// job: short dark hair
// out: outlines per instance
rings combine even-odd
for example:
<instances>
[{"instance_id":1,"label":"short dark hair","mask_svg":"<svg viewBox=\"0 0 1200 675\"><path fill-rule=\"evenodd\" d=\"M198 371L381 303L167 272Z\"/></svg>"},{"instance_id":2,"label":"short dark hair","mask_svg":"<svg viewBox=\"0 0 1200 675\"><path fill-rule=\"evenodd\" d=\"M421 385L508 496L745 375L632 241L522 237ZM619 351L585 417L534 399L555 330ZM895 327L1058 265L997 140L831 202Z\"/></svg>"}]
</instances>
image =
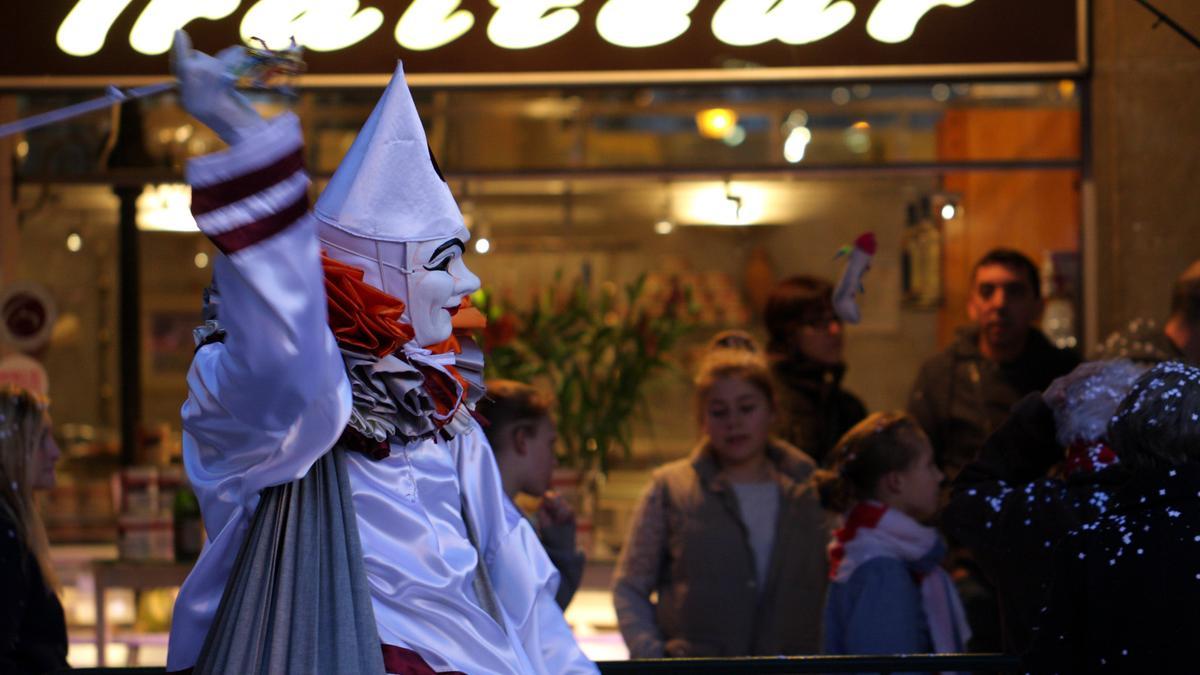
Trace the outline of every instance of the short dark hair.
<instances>
[{"instance_id":1,"label":"short dark hair","mask_svg":"<svg viewBox=\"0 0 1200 675\"><path fill-rule=\"evenodd\" d=\"M807 275L796 275L784 279L777 283L770 293L765 307L764 318L768 334L768 351L777 354L786 353L789 349L790 337L796 325L817 312L833 312L832 295L833 287L827 280Z\"/></svg>"},{"instance_id":2,"label":"short dark hair","mask_svg":"<svg viewBox=\"0 0 1200 675\"><path fill-rule=\"evenodd\" d=\"M486 394L476 405L476 413L485 419L484 431L495 452L502 434L508 429L516 425L534 426L543 419L551 419L552 399L531 385L512 380L497 379L486 382Z\"/></svg>"},{"instance_id":3,"label":"short dark hair","mask_svg":"<svg viewBox=\"0 0 1200 675\"><path fill-rule=\"evenodd\" d=\"M972 270L972 283L981 268L987 266L1000 265L1022 273L1026 275L1036 298L1041 298L1041 287L1039 270L1033 261L1028 257L1015 249L1001 248L995 248L986 253L974 266Z\"/></svg>"},{"instance_id":4,"label":"short dark hair","mask_svg":"<svg viewBox=\"0 0 1200 675\"><path fill-rule=\"evenodd\" d=\"M1179 316L1192 325L1200 323L1200 277L1196 276L1189 277L1185 276L1177 280L1172 289L1170 316Z\"/></svg>"},{"instance_id":5,"label":"short dark hair","mask_svg":"<svg viewBox=\"0 0 1200 675\"><path fill-rule=\"evenodd\" d=\"M1108 428L1109 442L1123 463L1135 469L1177 466L1200 457L1200 380L1200 369L1175 361L1167 361L1156 365L1137 380L1129 394L1123 399Z\"/></svg>"}]
</instances>

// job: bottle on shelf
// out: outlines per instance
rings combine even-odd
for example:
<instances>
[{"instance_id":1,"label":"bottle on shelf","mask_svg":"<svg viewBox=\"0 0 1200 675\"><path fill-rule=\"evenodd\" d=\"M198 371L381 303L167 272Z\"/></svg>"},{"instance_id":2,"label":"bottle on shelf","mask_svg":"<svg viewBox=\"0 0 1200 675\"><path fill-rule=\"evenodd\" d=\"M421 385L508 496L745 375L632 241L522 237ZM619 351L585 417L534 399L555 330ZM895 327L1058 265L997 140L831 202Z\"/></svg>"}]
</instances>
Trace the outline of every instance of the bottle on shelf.
<instances>
[{"instance_id":1,"label":"bottle on shelf","mask_svg":"<svg viewBox=\"0 0 1200 675\"><path fill-rule=\"evenodd\" d=\"M183 483L175 493L172 508L174 535L174 553L176 562L192 562L198 558L203 545L204 535L198 499L188 484Z\"/></svg>"},{"instance_id":2,"label":"bottle on shelf","mask_svg":"<svg viewBox=\"0 0 1200 675\"><path fill-rule=\"evenodd\" d=\"M1070 269L1078 258L1077 254L1066 252L1055 253L1044 251L1040 272L1044 306L1041 324L1042 331L1052 344L1060 348L1072 349L1078 346L1076 311L1071 279L1073 270Z\"/></svg>"},{"instance_id":3,"label":"bottle on shelf","mask_svg":"<svg viewBox=\"0 0 1200 675\"><path fill-rule=\"evenodd\" d=\"M929 200L925 198L918 204L909 204L907 223L902 239L902 273L904 281L904 297L909 304L920 307L935 307L940 303L942 294L942 235L940 229L931 217Z\"/></svg>"}]
</instances>

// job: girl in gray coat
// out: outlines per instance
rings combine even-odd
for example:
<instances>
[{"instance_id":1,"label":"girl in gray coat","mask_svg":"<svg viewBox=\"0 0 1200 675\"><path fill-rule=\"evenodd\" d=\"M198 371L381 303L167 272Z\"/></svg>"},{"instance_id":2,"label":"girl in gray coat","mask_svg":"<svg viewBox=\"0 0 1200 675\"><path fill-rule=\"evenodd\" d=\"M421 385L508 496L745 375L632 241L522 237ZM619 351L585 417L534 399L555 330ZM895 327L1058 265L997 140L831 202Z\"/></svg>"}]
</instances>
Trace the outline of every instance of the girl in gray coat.
<instances>
[{"instance_id":1,"label":"girl in gray coat","mask_svg":"<svg viewBox=\"0 0 1200 675\"><path fill-rule=\"evenodd\" d=\"M715 348L704 361L696 379L697 411L704 437L691 457L668 464L655 471L636 511L615 575L614 602L621 631L632 658L802 654L818 652L821 604L825 586L826 567L822 548L830 530L812 484L813 460L789 444L769 437L776 401L767 364L760 354L736 348Z\"/></svg>"}]
</instances>

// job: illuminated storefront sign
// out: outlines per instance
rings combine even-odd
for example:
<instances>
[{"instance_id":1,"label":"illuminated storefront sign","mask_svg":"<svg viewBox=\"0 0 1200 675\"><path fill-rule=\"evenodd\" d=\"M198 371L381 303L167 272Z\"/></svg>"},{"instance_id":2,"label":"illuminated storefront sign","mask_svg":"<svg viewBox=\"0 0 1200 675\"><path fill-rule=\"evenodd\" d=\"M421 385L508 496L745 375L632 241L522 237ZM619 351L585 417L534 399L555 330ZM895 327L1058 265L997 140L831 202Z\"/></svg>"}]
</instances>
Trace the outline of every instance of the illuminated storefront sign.
<instances>
[{"instance_id":1,"label":"illuminated storefront sign","mask_svg":"<svg viewBox=\"0 0 1200 675\"><path fill-rule=\"evenodd\" d=\"M446 85L473 81L560 82L729 79L775 79L835 76L835 71L866 76L920 76L936 72L991 74L1022 73L1070 74L1084 69L1083 30L1086 8L1081 0L192 0L77 0L71 3L22 3L9 9L17 19L6 24L0 81L10 85L42 76L130 80L164 74L173 31L186 26L198 47L213 50L239 39L260 38L275 46L294 38L307 48L312 84L342 76L386 76L394 59L402 58L415 76L437 74Z\"/></svg>"}]
</instances>

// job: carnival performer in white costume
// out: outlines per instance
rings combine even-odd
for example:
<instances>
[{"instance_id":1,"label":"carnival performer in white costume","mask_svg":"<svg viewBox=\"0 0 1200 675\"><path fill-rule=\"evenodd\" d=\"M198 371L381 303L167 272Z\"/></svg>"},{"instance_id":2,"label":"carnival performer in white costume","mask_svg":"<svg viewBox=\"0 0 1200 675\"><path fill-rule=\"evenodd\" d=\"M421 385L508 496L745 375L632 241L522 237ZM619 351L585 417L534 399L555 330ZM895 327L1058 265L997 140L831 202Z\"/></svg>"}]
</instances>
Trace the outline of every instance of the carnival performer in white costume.
<instances>
[{"instance_id":1,"label":"carnival performer in white costume","mask_svg":"<svg viewBox=\"0 0 1200 675\"><path fill-rule=\"evenodd\" d=\"M479 283L462 259L469 233L434 161L400 67L312 213L307 207L300 124L290 112L264 121L235 90L224 60L195 52L180 32L174 55L184 107L230 143L226 151L192 160L187 167L197 224L221 251L214 266L216 320L200 331L183 415L185 467L199 499L210 539L176 601L167 669L215 672L254 667L255 672L378 672L401 673L540 674L595 673L595 666L581 653L554 599L558 576L525 520L506 516L505 497L491 451L470 412L481 393L479 350L452 335L452 317ZM339 489L347 491L347 521L313 519L300 511ZM279 528L308 533L301 550L291 550ZM346 647L354 629L372 645L359 655ZM350 568L349 582L329 588L317 582ZM312 636L311 627L345 611L327 634ZM263 573L288 580L254 591ZM319 489L308 488L321 467L330 467ZM279 519L263 520L269 498ZM351 607L360 593L366 614Z\"/></svg>"}]
</instances>

